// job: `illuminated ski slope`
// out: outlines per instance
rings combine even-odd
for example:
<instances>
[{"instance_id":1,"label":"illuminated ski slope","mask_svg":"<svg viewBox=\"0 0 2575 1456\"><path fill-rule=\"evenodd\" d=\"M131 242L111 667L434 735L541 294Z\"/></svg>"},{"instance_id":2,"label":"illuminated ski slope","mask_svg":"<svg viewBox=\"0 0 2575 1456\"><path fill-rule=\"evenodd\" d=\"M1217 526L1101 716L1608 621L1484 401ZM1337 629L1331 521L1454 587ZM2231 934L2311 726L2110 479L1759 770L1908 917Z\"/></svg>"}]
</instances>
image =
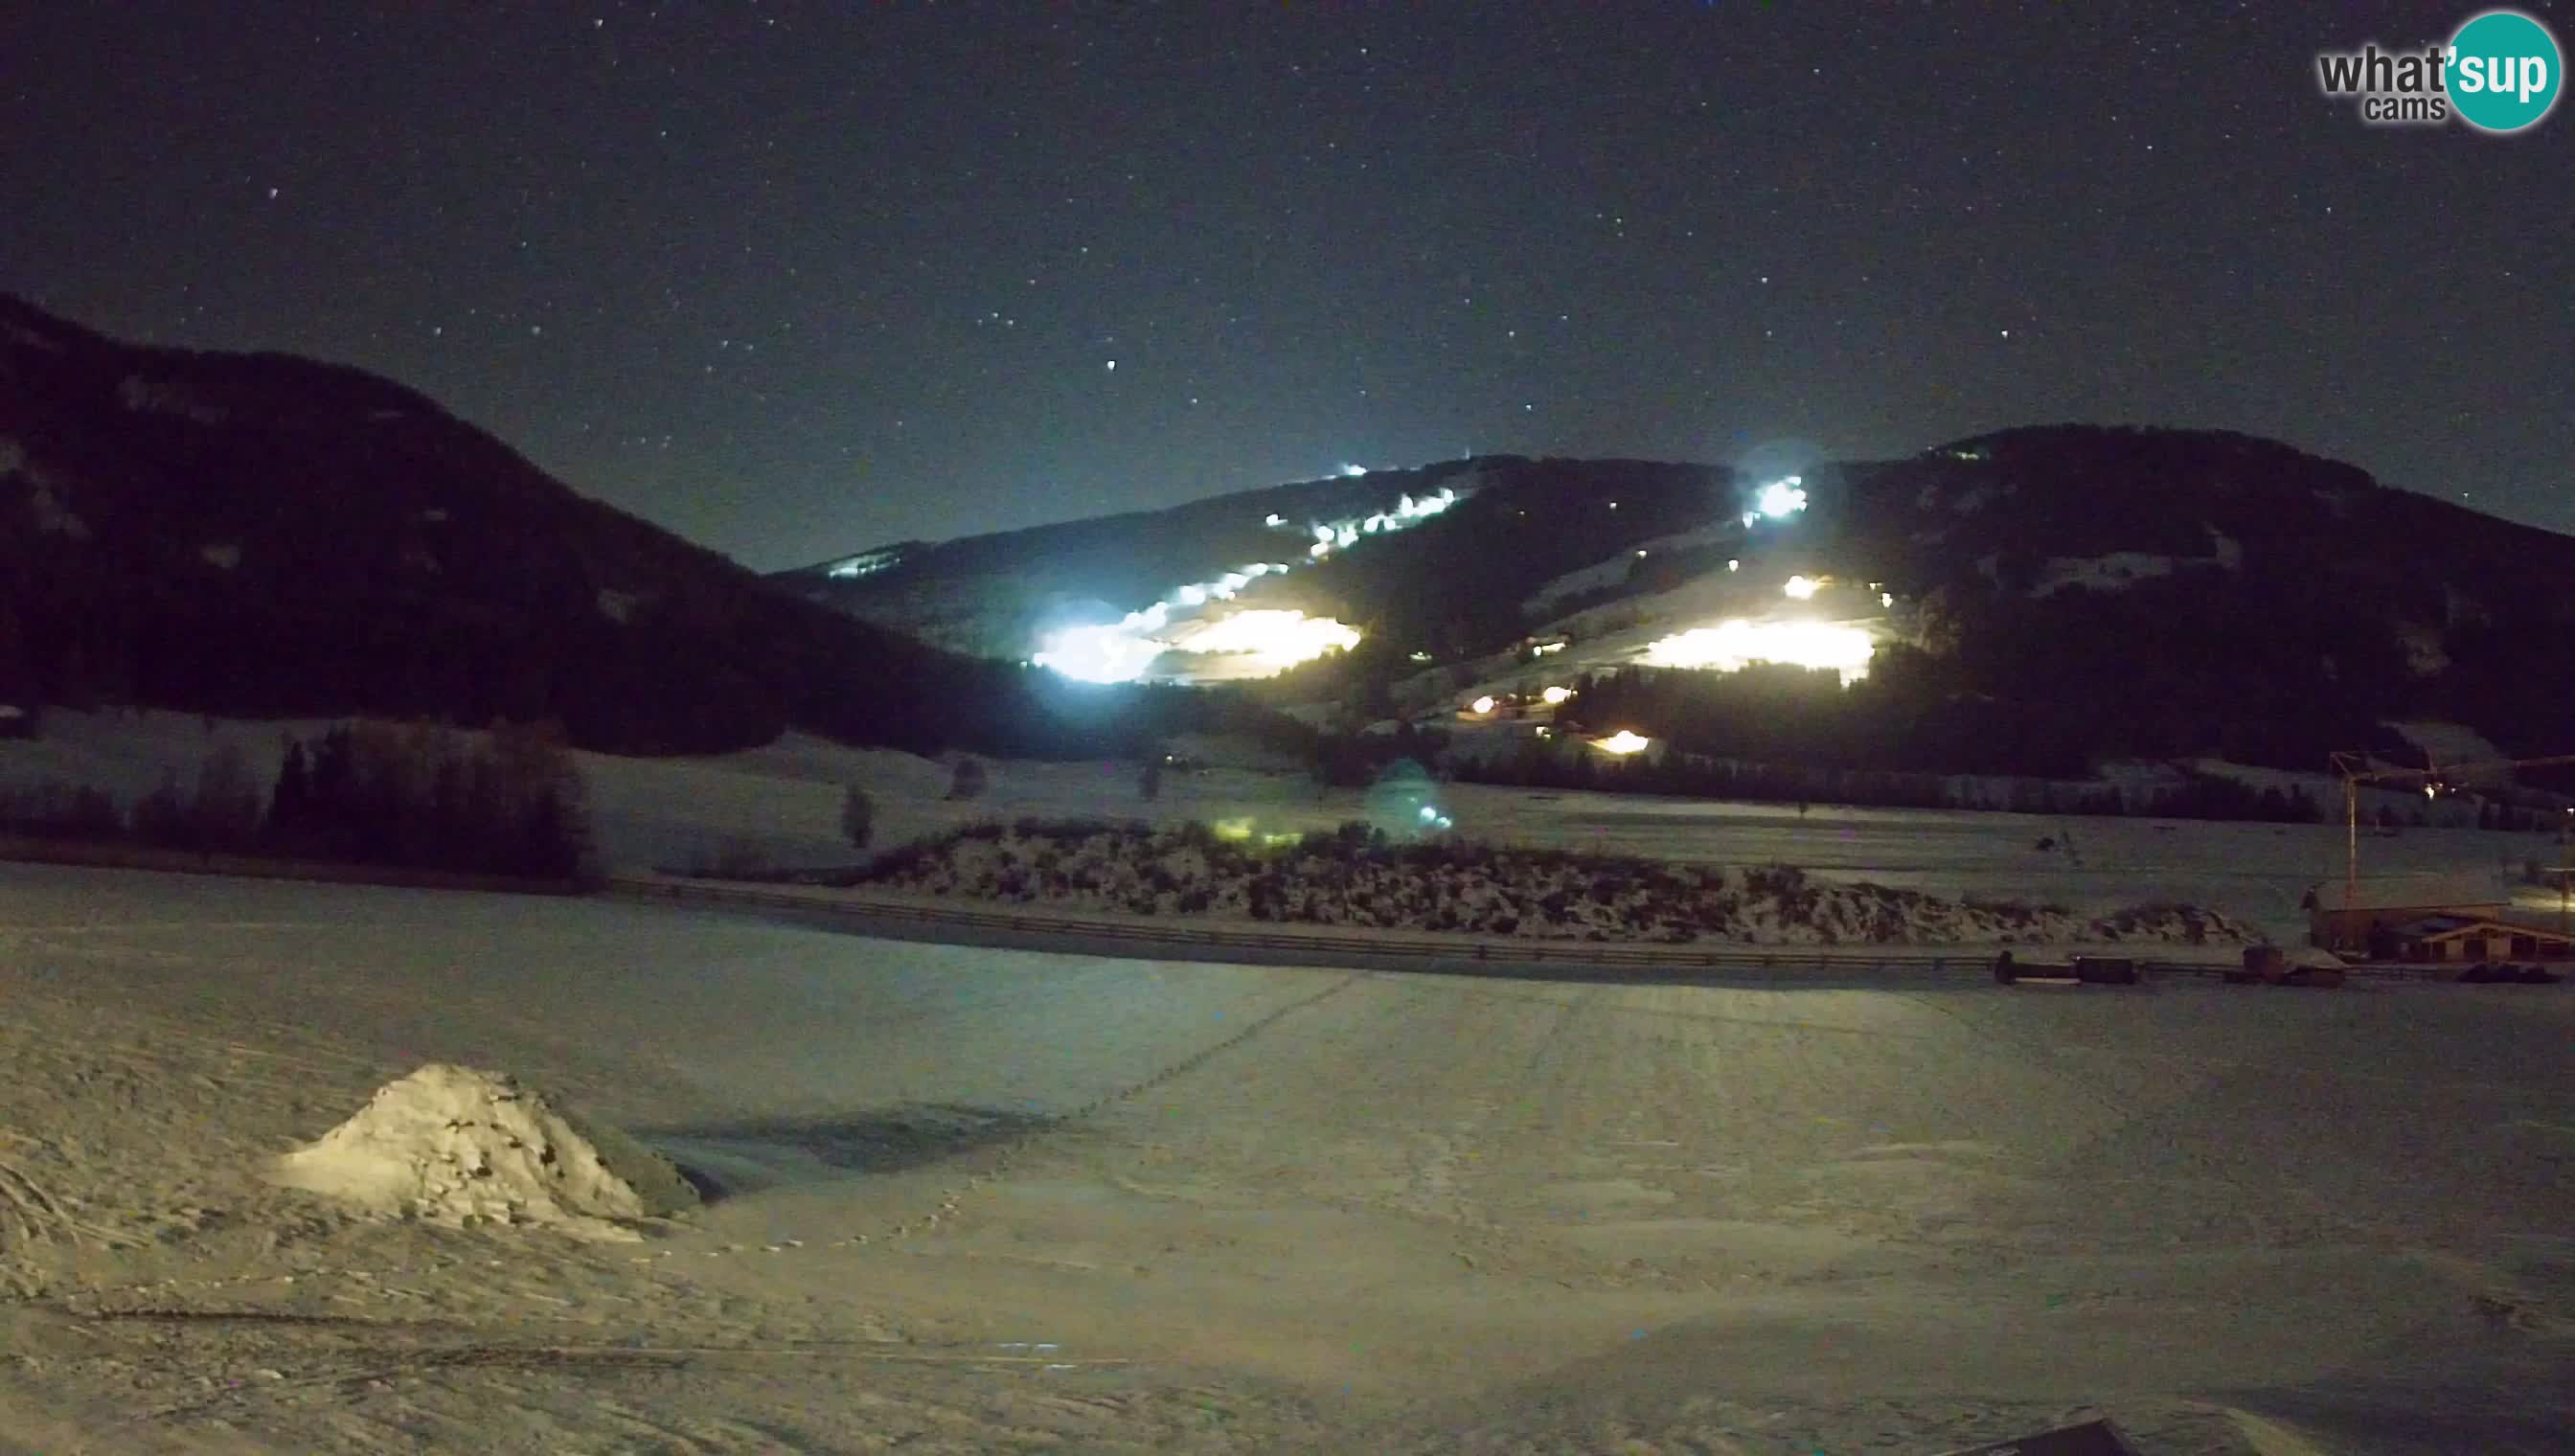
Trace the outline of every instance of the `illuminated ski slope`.
<instances>
[{"instance_id":1,"label":"illuminated ski slope","mask_svg":"<svg viewBox=\"0 0 2575 1456\"><path fill-rule=\"evenodd\" d=\"M1099 684L1142 680L1168 655L1182 654L1229 658L1233 677L1271 676L1332 650L1356 646L1361 634L1334 620L1284 608L1225 612L1211 610L1237 599L1256 579L1292 570L1289 564L1257 562L1209 581L1182 586L1162 600L1115 623L1066 627L1046 633L1032 661L1069 678ZM1397 533L1445 511L1461 497L1453 488L1426 498L1400 496L1392 509L1359 518L1294 528L1310 535L1305 560L1315 563L1366 538ZM1275 530L1291 529L1275 514L1265 523Z\"/></svg>"},{"instance_id":2,"label":"illuminated ski slope","mask_svg":"<svg viewBox=\"0 0 2575 1456\"><path fill-rule=\"evenodd\" d=\"M1045 634L1032 660L1069 678L1096 683L1133 682L1155 675L1180 680L1269 676L1360 641L1360 632L1335 620L1289 609L1219 610L1263 577L1289 572L1292 563L1250 564L1211 581L1184 586L1118 622L1061 627ZM1850 625L1811 621L1728 620L1663 637L1646 648L1640 660L1650 665L1738 671L1756 661L1833 669L1847 682L1864 676L1872 647L1871 633ZM1404 494L1387 510L1337 521L1294 525L1274 513L1264 525L1306 537L1304 563L1320 562L1371 538L1395 534L1445 511L1461 497L1453 487L1420 499ZM1809 502L1800 477L1788 476L1760 487L1743 517L1745 527L1788 522L1805 511ZM1784 595L1809 603L1831 580L1790 577ZM1185 656L1200 659L1196 667L1171 661ZM1624 553L1609 565L1625 569Z\"/></svg>"},{"instance_id":3,"label":"illuminated ski slope","mask_svg":"<svg viewBox=\"0 0 2575 1456\"><path fill-rule=\"evenodd\" d=\"M1874 647L1872 636L1862 628L1832 623L1803 621L1754 622L1738 619L1669 636L1649 645L1640 660L1648 667L1739 671L1756 662L1837 671L1845 685L1865 676Z\"/></svg>"}]
</instances>

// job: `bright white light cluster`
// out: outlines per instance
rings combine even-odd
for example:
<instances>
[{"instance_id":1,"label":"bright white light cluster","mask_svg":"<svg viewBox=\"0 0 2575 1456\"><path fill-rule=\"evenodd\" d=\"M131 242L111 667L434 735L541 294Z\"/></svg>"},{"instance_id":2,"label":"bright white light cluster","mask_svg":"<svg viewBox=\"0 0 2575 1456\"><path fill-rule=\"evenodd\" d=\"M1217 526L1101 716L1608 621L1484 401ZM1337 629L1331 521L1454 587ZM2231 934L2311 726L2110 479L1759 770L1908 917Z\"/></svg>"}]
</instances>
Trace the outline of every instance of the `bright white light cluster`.
<instances>
[{"instance_id":1,"label":"bright white light cluster","mask_svg":"<svg viewBox=\"0 0 2575 1456\"><path fill-rule=\"evenodd\" d=\"M1763 516L1778 519L1804 511L1807 505L1807 494L1802 488L1802 477L1790 476L1762 487L1756 499L1755 508Z\"/></svg>"},{"instance_id":2,"label":"bright white light cluster","mask_svg":"<svg viewBox=\"0 0 2575 1456\"><path fill-rule=\"evenodd\" d=\"M1144 676L1156 659L1177 647L1169 632L1174 611L1204 607L1208 602L1232 600L1255 579L1289 570L1285 564L1255 563L1210 582L1184 586L1169 598L1116 623L1065 628L1048 633L1032 662L1079 681L1102 683L1130 682Z\"/></svg>"},{"instance_id":3,"label":"bright white light cluster","mask_svg":"<svg viewBox=\"0 0 2575 1456\"><path fill-rule=\"evenodd\" d=\"M1296 610L1265 609L1240 612L1220 619L1185 624L1169 638L1173 651L1200 654L1242 655L1252 660L1249 665L1264 675L1276 674L1334 650L1348 650L1361 641L1359 632L1331 618L1311 618Z\"/></svg>"},{"instance_id":4,"label":"bright white light cluster","mask_svg":"<svg viewBox=\"0 0 2575 1456\"><path fill-rule=\"evenodd\" d=\"M1354 648L1362 637L1358 631L1329 618L1310 618L1298 610L1264 609L1238 613L1215 620L1185 622L1173 628L1155 620L1155 613L1133 614L1123 623L1063 629L1048 635L1045 649L1032 660L1071 679L1104 684L1131 682L1144 678L1160 658L1173 653L1242 658L1250 676L1272 676L1330 651Z\"/></svg>"},{"instance_id":5,"label":"bright white light cluster","mask_svg":"<svg viewBox=\"0 0 2575 1456\"><path fill-rule=\"evenodd\" d=\"M902 554L898 549L886 548L847 559L832 566L825 575L833 579L845 580L871 575L887 569L900 561Z\"/></svg>"},{"instance_id":6,"label":"bright white light cluster","mask_svg":"<svg viewBox=\"0 0 2575 1456\"><path fill-rule=\"evenodd\" d=\"M1307 553L1310 559L1320 560L1335 550L1352 546L1363 536L1399 531L1446 510L1458 499L1455 490L1444 488L1434 496L1417 500L1407 494L1400 497L1394 511L1374 514L1358 520L1327 524L1315 523L1310 528L1313 539Z\"/></svg>"},{"instance_id":7,"label":"bright white light cluster","mask_svg":"<svg viewBox=\"0 0 2575 1456\"><path fill-rule=\"evenodd\" d=\"M1646 666L1738 672L1756 661L1836 671L1845 685L1865 676L1874 646L1868 633L1858 628L1811 622L1756 623L1732 619L1713 628L1696 629L1657 641L1648 647L1642 660Z\"/></svg>"},{"instance_id":8,"label":"bright white light cluster","mask_svg":"<svg viewBox=\"0 0 2575 1456\"><path fill-rule=\"evenodd\" d=\"M1784 595L1793 600L1808 600L1815 596L1820 584L1813 580L1800 575L1794 575L1787 580L1783 587Z\"/></svg>"},{"instance_id":9,"label":"bright white light cluster","mask_svg":"<svg viewBox=\"0 0 2575 1456\"><path fill-rule=\"evenodd\" d=\"M1309 618L1297 611L1251 611L1211 620L1174 621L1174 616L1233 599L1256 578L1290 571L1287 563L1250 564L1214 581L1181 587L1165 600L1114 623L1060 629L1046 633L1032 662L1072 679L1103 684L1138 681L1167 652L1242 656L1259 675L1275 674L1333 649L1349 649L1361 639L1357 631L1328 618ZM1312 525L1308 559L1318 560L1363 538L1401 530L1451 507L1459 497L1454 489L1419 500L1403 494L1393 509L1353 521ZM1274 512L1264 520L1268 528L1286 528L1285 519ZM1365 475L1364 467L1343 467L1344 475Z\"/></svg>"}]
</instances>

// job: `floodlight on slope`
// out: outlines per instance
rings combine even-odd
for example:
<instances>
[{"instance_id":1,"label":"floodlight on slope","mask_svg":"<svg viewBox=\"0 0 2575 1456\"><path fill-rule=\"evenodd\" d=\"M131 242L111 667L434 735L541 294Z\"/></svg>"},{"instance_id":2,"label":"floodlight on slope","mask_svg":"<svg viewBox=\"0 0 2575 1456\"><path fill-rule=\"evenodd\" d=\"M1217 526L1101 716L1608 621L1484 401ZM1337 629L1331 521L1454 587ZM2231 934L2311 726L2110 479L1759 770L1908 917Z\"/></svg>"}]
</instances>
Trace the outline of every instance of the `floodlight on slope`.
<instances>
[{"instance_id":1,"label":"floodlight on slope","mask_svg":"<svg viewBox=\"0 0 2575 1456\"><path fill-rule=\"evenodd\" d=\"M1755 500L1755 508L1759 515L1773 519L1780 519L1804 511L1807 506L1807 494L1802 488L1802 477L1789 476L1762 487Z\"/></svg>"}]
</instances>

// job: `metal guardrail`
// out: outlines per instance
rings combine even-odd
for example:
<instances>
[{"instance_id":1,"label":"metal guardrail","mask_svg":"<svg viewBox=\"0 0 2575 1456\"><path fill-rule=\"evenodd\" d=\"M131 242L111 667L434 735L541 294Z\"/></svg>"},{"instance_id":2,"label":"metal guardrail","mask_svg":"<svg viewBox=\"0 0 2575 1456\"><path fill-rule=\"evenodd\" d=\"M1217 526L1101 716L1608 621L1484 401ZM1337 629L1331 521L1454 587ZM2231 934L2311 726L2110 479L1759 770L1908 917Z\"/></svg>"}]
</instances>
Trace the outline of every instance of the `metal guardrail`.
<instances>
[{"instance_id":1,"label":"metal guardrail","mask_svg":"<svg viewBox=\"0 0 2575 1456\"><path fill-rule=\"evenodd\" d=\"M1379 934L1337 934L1327 929L1282 931L1011 913L889 899L833 890L784 890L670 877L623 874L609 877L609 892L654 900L816 912L851 919L1149 945L1338 954L1424 961L1682 970L1913 969L1934 972L1990 971L1999 945L1973 947L1869 946L1713 947L1695 943L1630 943L1461 936L1445 939ZM2220 976L2230 966L2132 957L2143 975ZM2353 967L2356 977L2407 978L2411 971ZM2024 965L2023 974L2046 974L2040 962Z\"/></svg>"}]
</instances>

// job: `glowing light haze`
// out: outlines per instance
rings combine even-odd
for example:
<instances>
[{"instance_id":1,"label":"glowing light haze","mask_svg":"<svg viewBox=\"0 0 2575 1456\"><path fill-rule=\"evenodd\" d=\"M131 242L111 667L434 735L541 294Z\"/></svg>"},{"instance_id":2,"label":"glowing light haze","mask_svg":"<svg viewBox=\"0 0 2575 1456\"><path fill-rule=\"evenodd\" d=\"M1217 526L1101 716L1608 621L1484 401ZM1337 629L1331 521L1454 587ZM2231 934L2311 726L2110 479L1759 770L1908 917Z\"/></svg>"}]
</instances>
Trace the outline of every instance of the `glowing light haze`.
<instances>
[{"instance_id":1,"label":"glowing light haze","mask_svg":"<svg viewBox=\"0 0 2575 1456\"><path fill-rule=\"evenodd\" d=\"M1362 634L1333 619L1309 617L1294 609L1244 610L1218 619L1188 624L1171 636L1172 650L1182 653L1243 656L1252 659L1250 666L1270 676L1333 650L1355 648Z\"/></svg>"},{"instance_id":2,"label":"glowing light haze","mask_svg":"<svg viewBox=\"0 0 2575 1456\"><path fill-rule=\"evenodd\" d=\"M1292 610L1249 610L1216 617L1175 618L1236 599L1254 580L1290 571L1289 564L1262 563L1245 566L1214 581L1181 586L1162 600L1115 623L1072 626L1046 632L1031 662L1074 680L1105 684L1139 681L1168 653L1234 657L1254 676L1272 676L1330 651L1354 648L1362 635L1337 621ZM1393 509L1350 520L1291 528L1275 512L1263 524L1274 530L1298 529L1311 534L1307 558L1316 562L1365 538L1399 532L1448 509L1461 497L1449 487L1426 499L1400 495ZM1366 475L1363 467L1342 466L1344 476Z\"/></svg>"},{"instance_id":3,"label":"glowing light haze","mask_svg":"<svg viewBox=\"0 0 2575 1456\"><path fill-rule=\"evenodd\" d=\"M1775 519L1779 519L1804 511L1807 505L1807 494L1802 488L1802 477L1790 476L1762 487L1756 499L1755 508L1760 515Z\"/></svg>"},{"instance_id":4,"label":"glowing light haze","mask_svg":"<svg viewBox=\"0 0 2575 1456\"><path fill-rule=\"evenodd\" d=\"M1864 629L1817 622L1753 622L1731 619L1712 628L1693 629L1649 644L1642 659L1645 666L1737 672L1756 662L1836 670L1845 686L1865 676L1873 650L1873 639Z\"/></svg>"}]
</instances>

